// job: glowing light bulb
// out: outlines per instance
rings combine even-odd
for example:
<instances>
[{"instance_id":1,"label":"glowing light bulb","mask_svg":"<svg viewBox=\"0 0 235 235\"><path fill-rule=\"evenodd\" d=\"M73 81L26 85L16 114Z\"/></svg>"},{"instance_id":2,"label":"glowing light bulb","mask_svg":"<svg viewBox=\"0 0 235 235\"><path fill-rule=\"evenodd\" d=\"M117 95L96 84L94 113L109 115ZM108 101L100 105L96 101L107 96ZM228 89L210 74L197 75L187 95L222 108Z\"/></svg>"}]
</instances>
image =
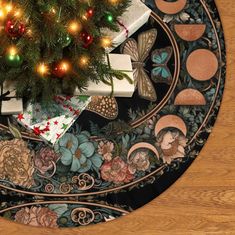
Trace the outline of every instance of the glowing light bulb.
<instances>
[{"instance_id":1,"label":"glowing light bulb","mask_svg":"<svg viewBox=\"0 0 235 235\"><path fill-rule=\"evenodd\" d=\"M10 13L11 12L13 8L12 3L11 5L10 3L6 5L5 8L7 13Z\"/></svg>"},{"instance_id":2,"label":"glowing light bulb","mask_svg":"<svg viewBox=\"0 0 235 235\"><path fill-rule=\"evenodd\" d=\"M13 56L17 54L18 51L16 47L15 46L11 46L8 50L9 55Z\"/></svg>"},{"instance_id":3,"label":"glowing light bulb","mask_svg":"<svg viewBox=\"0 0 235 235\"><path fill-rule=\"evenodd\" d=\"M72 34L77 34L80 30L81 32L81 24L77 21L72 21L68 26L68 32Z\"/></svg>"},{"instance_id":4,"label":"glowing light bulb","mask_svg":"<svg viewBox=\"0 0 235 235\"><path fill-rule=\"evenodd\" d=\"M82 56L79 60L79 66L84 67L88 65L89 59L87 56Z\"/></svg>"},{"instance_id":5,"label":"glowing light bulb","mask_svg":"<svg viewBox=\"0 0 235 235\"><path fill-rule=\"evenodd\" d=\"M104 37L101 39L101 43L102 47L107 48L105 47L110 47L112 44L112 40L108 37Z\"/></svg>"},{"instance_id":6,"label":"glowing light bulb","mask_svg":"<svg viewBox=\"0 0 235 235\"><path fill-rule=\"evenodd\" d=\"M43 76L49 73L49 69L48 65L44 64L46 63L41 63L37 66L36 70L39 75Z\"/></svg>"}]
</instances>

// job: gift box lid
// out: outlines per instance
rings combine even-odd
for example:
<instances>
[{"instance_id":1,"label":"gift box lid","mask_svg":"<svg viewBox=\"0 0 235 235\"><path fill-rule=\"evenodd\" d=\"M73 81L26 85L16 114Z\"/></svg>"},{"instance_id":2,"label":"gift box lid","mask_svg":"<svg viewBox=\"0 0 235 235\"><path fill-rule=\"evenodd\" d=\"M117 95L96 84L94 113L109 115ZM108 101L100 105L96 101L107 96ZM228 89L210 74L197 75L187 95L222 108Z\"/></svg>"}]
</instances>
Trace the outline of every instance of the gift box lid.
<instances>
[{"instance_id":1,"label":"gift box lid","mask_svg":"<svg viewBox=\"0 0 235 235\"><path fill-rule=\"evenodd\" d=\"M131 80L134 81L133 74L131 59L129 55L117 54L110 54L108 55L111 68L115 69L116 70L122 71L128 75ZM111 94L112 90L111 86L110 86L106 84L101 81L97 83L90 81L89 80L87 90L81 92L77 89L76 88L75 95L76 95L80 94L92 96L108 96ZM135 90L135 86L134 82L131 84L128 80L124 78L125 79L120 80L114 77L113 80L114 93L112 94L116 97L131 97L133 94Z\"/></svg>"}]
</instances>

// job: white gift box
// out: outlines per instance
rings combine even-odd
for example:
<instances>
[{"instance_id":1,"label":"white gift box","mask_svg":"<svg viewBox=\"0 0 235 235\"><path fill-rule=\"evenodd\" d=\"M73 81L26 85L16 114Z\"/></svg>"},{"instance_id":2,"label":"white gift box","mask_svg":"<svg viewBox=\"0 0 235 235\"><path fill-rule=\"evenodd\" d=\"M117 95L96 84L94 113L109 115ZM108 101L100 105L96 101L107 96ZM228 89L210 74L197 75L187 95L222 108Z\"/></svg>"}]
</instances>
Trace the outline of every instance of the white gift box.
<instances>
[{"instance_id":1,"label":"white gift box","mask_svg":"<svg viewBox=\"0 0 235 235\"><path fill-rule=\"evenodd\" d=\"M37 135L43 140L47 143L52 146L63 136L77 119L82 112L87 106L90 102L91 97L86 97L72 96L74 97L57 96L48 108L43 107L38 103L28 104L26 108L23 113L14 116L18 122L22 125L27 129L32 131L33 133Z\"/></svg>"},{"instance_id":2,"label":"white gift box","mask_svg":"<svg viewBox=\"0 0 235 235\"><path fill-rule=\"evenodd\" d=\"M121 80L118 79L114 77L113 80L113 96L116 97L132 97L133 94L135 90L135 86L134 82L132 65L131 63L131 59L129 55L115 54L110 54L108 55L111 68L118 70L128 75L129 77L133 82L131 83L125 78ZM101 81L98 83L96 83L89 80L87 90L80 92L79 89L76 89L74 94L77 95L100 96L109 96L112 92L112 86L108 85Z\"/></svg>"},{"instance_id":3,"label":"white gift box","mask_svg":"<svg viewBox=\"0 0 235 235\"><path fill-rule=\"evenodd\" d=\"M141 27L147 22L151 14L151 9L150 9L140 0L132 0L130 7L127 10L122 16L119 20L120 27L120 31L119 32L115 32L108 30L103 30L102 33L107 36L111 38L114 46L117 47L129 37L133 34ZM114 48L107 48L106 50L107 52L111 52Z\"/></svg>"},{"instance_id":4,"label":"white gift box","mask_svg":"<svg viewBox=\"0 0 235 235\"><path fill-rule=\"evenodd\" d=\"M0 86L0 114L3 115L17 114L22 112L23 110L23 102L21 98L16 98L16 91L13 83L9 82L4 82L2 86Z\"/></svg>"}]
</instances>

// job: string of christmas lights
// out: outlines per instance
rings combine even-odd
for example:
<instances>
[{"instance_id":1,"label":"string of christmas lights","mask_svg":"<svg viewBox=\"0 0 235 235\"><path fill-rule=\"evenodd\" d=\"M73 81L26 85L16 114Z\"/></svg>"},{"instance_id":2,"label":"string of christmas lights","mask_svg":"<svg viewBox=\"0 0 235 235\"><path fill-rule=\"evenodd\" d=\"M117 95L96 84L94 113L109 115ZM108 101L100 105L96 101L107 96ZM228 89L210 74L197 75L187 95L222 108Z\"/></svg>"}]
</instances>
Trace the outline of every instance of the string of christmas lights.
<instances>
[{"instance_id":1,"label":"string of christmas lights","mask_svg":"<svg viewBox=\"0 0 235 235\"><path fill-rule=\"evenodd\" d=\"M40 97L45 100L49 100L55 95L66 92L71 93L76 87L84 89L88 80L104 80L107 75L122 76L120 72L114 71L105 64L104 60L105 52L105 48L111 46L112 42L111 39L101 33L101 28L108 28L112 30L118 30L118 17L121 16L131 2L127 0L53 0L49 2L44 0L30 1L21 0L15 1L8 1L0 0L0 82L7 80L12 80L16 83L17 95L22 96L28 96L34 99Z\"/></svg>"}]
</instances>

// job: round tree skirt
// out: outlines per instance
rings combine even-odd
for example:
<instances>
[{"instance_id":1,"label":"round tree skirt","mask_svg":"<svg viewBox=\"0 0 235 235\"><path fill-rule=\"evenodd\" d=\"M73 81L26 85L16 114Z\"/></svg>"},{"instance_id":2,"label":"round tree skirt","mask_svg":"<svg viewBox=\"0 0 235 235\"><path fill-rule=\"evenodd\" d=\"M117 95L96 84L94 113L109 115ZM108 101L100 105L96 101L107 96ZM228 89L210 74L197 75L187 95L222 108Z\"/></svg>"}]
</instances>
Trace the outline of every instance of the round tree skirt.
<instances>
[{"instance_id":1,"label":"round tree skirt","mask_svg":"<svg viewBox=\"0 0 235 235\"><path fill-rule=\"evenodd\" d=\"M222 97L225 79L225 48L222 28L217 9L213 0L180 0L174 1L154 0L146 0L145 4L153 10L151 17L146 24L114 51L116 53L127 53L131 55L136 78L136 90L132 98L93 97L88 107L55 146L51 148L38 137L33 135L14 121L12 117L1 116L0 149L0 216L10 220L29 225L47 227L73 227L89 225L112 220L128 213L144 205L162 193L182 175L200 152L212 130L218 112ZM22 138L13 138L11 132L17 132L16 128L20 131Z\"/></svg>"}]
</instances>

